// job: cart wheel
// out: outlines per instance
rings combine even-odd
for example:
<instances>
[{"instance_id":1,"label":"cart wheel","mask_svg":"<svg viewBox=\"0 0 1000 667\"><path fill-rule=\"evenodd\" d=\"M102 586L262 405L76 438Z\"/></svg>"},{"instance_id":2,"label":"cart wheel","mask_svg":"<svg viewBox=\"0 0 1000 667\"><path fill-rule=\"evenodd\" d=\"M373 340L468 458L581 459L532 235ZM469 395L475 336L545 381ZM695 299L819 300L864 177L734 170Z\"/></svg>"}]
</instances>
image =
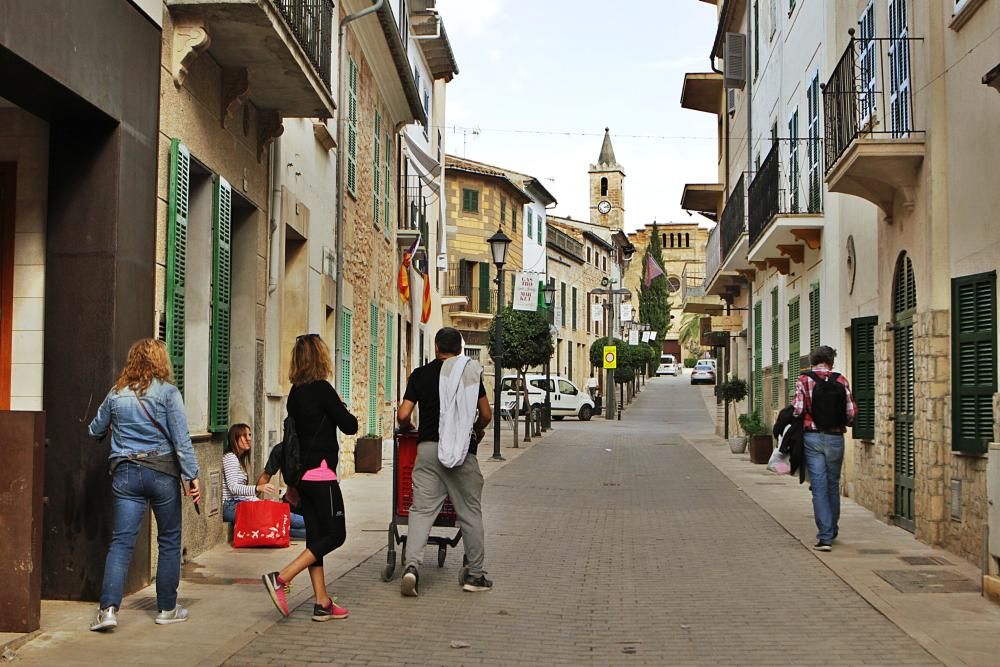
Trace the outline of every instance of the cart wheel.
<instances>
[{"instance_id":1,"label":"cart wheel","mask_svg":"<svg viewBox=\"0 0 1000 667\"><path fill-rule=\"evenodd\" d=\"M447 554L447 547L444 545L440 545L438 549L438 564L439 568L443 567L445 563Z\"/></svg>"},{"instance_id":2,"label":"cart wheel","mask_svg":"<svg viewBox=\"0 0 1000 667\"><path fill-rule=\"evenodd\" d=\"M384 582L388 582L392 580L396 564L396 556L394 552L392 552L387 555L387 563L382 570L381 576Z\"/></svg>"}]
</instances>

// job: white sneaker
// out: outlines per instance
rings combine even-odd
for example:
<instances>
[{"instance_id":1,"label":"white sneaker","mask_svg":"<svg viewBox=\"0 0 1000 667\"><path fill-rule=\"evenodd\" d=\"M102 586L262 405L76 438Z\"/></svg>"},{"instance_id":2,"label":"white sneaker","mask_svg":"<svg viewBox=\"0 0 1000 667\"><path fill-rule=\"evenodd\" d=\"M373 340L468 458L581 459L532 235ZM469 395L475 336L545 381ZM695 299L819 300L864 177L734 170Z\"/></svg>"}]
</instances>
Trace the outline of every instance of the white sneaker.
<instances>
[{"instance_id":1,"label":"white sneaker","mask_svg":"<svg viewBox=\"0 0 1000 667\"><path fill-rule=\"evenodd\" d=\"M99 632L111 629L117 627L116 609L112 606L104 609L100 609L94 621L90 627L91 631Z\"/></svg>"},{"instance_id":2,"label":"white sneaker","mask_svg":"<svg viewBox=\"0 0 1000 667\"><path fill-rule=\"evenodd\" d=\"M155 620L155 623L163 625L183 622L188 620L188 610L179 604L177 604L173 610L165 611L160 611Z\"/></svg>"}]
</instances>

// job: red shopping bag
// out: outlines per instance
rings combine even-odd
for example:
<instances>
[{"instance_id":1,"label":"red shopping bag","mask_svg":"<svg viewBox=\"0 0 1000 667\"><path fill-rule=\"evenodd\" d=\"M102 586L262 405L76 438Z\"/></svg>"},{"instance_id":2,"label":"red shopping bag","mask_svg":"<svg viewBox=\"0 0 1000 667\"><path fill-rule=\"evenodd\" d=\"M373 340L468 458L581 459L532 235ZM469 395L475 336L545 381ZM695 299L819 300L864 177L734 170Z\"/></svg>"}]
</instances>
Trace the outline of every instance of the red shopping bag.
<instances>
[{"instance_id":1,"label":"red shopping bag","mask_svg":"<svg viewBox=\"0 0 1000 667\"><path fill-rule=\"evenodd\" d=\"M288 503L263 500L259 501L244 501L237 504L233 535L233 548L258 547L274 547L279 548L288 547L290 543L290 511Z\"/></svg>"}]
</instances>

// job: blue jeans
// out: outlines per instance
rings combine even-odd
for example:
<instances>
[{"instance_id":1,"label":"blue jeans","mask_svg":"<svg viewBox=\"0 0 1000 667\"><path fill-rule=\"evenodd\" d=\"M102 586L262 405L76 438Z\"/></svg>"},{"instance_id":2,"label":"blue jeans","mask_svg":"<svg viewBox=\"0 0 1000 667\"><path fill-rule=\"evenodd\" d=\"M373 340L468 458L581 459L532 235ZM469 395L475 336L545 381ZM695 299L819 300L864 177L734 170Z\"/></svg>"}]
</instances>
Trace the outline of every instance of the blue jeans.
<instances>
[{"instance_id":1,"label":"blue jeans","mask_svg":"<svg viewBox=\"0 0 1000 667\"><path fill-rule=\"evenodd\" d=\"M126 461L116 468L112 480L114 519L111 544L106 560L100 602L100 608L115 607L120 608L125 581L136 540L149 502L156 520L158 545L158 560L156 578L157 609L166 611L175 609L180 573L181 537L181 491L179 478Z\"/></svg>"},{"instance_id":2,"label":"blue jeans","mask_svg":"<svg viewBox=\"0 0 1000 667\"><path fill-rule=\"evenodd\" d=\"M290 514L290 537L294 539L303 540L306 538L305 522L302 516L292 511ZM223 502L222 514L224 523L234 523L236 515L236 506L243 501L234 499L229 499Z\"/></svg>"},{"instance_id":3,"label":"blue jeans","mask_svg":"<svg viewBox=\"0 0 1000 667\"><path fill-rule=\"evenodd\" d=\"M810 478L814 513L817 530L817 539L821 542L830 543L837 536L840 511L840 494L839 485L844 455L844 436L807 431L804 435L805 464Z\"/></svg>"}]
</instances>

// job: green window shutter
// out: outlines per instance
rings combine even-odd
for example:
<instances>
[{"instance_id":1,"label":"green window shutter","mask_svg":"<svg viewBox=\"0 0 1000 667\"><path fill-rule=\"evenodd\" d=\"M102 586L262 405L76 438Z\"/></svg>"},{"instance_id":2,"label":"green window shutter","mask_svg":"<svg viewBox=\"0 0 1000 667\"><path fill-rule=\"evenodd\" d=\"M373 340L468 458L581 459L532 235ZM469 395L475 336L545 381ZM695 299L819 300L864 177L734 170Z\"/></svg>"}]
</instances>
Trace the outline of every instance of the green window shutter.
<instances>
[{"instance_id":1,"label":"green window shutter","mask_svg":"<svg viewBox=\"0 0 1000 667\"><path fill-rule=\"evenodd\" d=\"M993 396L997 389L997 318L996 271L957 278L952 280L952 419L952 450L968 453L985 453L994 433Z\"/></svg>"},{"instance_id":2,"label":"green window shutter","mask_svg":"<svg viewBox=\"0 0 1000 667\"><path fill-rule=\"evenodd\" d=\"M387 311L386 316L386 338L385 361L385 400L392 403L393 397L393 385L392 381L393 375L393 363L394 341L395 326L393 313Z\"/></svg>"},{"instance_id":3,"label":"green window shutter","mask_svg":"<svg viewBox=\"0 0 1000 667\"><path fill-rule=\"evenodd\" d=\"M348 68L347 147L347 190L355 196L357 192L357 181L358 109L358 66L353 57L349 57Z\"/></svg>"},{"instance_id":4,"label":"green window shutter","mask_svg":"<svg viewBox=\"0 0 1000 667\"><path fill-rule=\"evenodd\" d=\"M754 306L754 366L753 389L753 411L759 415L762 411L763 387L763 372L762 353L763 345L762 322L762 301L757 301Z\"/></svg>"},{"instance_id":5,"label":"green window shutter","mask_svg":"<svg viewBox=\"0 0 1000 667\"><path fill-rule=\"evenodd\" d=\"M536 220L537 240L540 245L543 243L543 219L540 215Z\"/></svg>"},{"instance_id":6,"label":"green window shutter","mask_svg":"<svg viewBox=\"0 0 1000 667\"><path fill-rule=\"evenodd\" d=\"M777 409L780 398L781 373L780 362L778 358L779 352L779 307L778 290L776 286L772 291L771 296L771 360L772 364L771 391L772 406Z\"/></svg>"},{"instance_id":7,"label":"green window shutter","mask_svg":"<svg viewBox=\"0 0 1000 667\"><path fill-rule=\"evenodd\" d=\"M789 354L787 370L787 388L788 402L790 403L794 400L795 386L800 370L801 355L800 350L800 299L796 297L788 304L789 318Z\"/></svg>"},{"instance_id":8,"label":"green window shutter","mask_svg":"<svg viewBox=\"0 0 1000 667\"><path fill-rule=\"evenodd\" d=\"M533 215L532 211L529 207L526 211L526 221L527 235L529 239L534 239Z\"/></svg>"},{"instance_id":9,"label":"green window shutter","mask_svg":"<svg viewBox=\"0 0 1000 667\"><path fill-rule=\"evenodd\" d=\"M341 339L340 350L340 392L342 400L350 407L351 399L351 391L352 369L351 365L352 357L352 323L353 315L351 311L345 308L341 312L341 320L340 335Z\"/></svg>"},{"instance_id":10,"label":"green window shutter","mask_svg":"<svg viewBox=\"0 0 1000 667\"><path fill-rule=\"evenodd\" d=\"M183 395L185 373L186 261L190 184L190 151L177 139L171 139L167 213L167 267L165 304L166 344L172 365L176 385Z\"/></svg>"},{"instance_id":11,"label":"green window shutter","mask_svg":"<svg viewBox=\"0 0 1000 667\"><path fill-rule=\"evenodd\" d=\"M379 369L379 306L374 303L370 303L370 330L369 363L368 412L368 434L376 434L378 426L378 391Z\"/></svg>"},{"instance_id":12,"label":"green window shutter","mask_svg":"<svg viewBox=\"0 0 1000 667\"><path fill-rule=\"evenodd\" d=\"M382 205L381 184L382 171L381 156L381 115L377 109L374 112L373 160L373 220L376 227L380 225Z\"/></svg>"},{"instance_id":13,"label":"green window shutter","mask_svg":"<svg viewBox=\"0 0 1000 667\"><path fill-rule=\"evenodd\" d=\"M560 313L561 317L560 322L561 326L565 327L567 323L566 313L567 293L567 287L566 283L562 282L560 284Z\"/></svg>"},{"instance_id":14,"label":"green window shutter","mask_svg":"<svg viewBox=\"0 0 1000 667\"><path fill-rule=\"evenodd\" d=\"M820 344L820 326L821 322L820 307L820 287L819 283L813 283L810 288L809 296L810 316L810 352L814 351Z\"/></svg>"},{"instance_id":15,"label":"green window shutter","mask_svg":"<svg viewBox=\"0 0 1000 667\"><path fill-rule=\"evenodd\" d=\"M515 232L517 231L517 209L512 206L511 217L512 231Z\"/></svg>"},{"instance_id":16,"label":"green window shutter","mask_svg":"<svg viewBox=\"0 0 1000 667\"><path fill-rule=\"evenodd\" d=\"M851 379L853 395L858 407L858 412L853 429L854 439L874 440L875 436L875 331L879 318L873 317L854 318L851 323L852 373Z\"/></svg>"},{"instance_id":17,"label":"green window shutter","mask_svg":"<svg viewBox=\"0 0 1000 667\"><path fill-rule=\"evenodd\" d=\"M383 194L384 218L385 223L384 230L386 239L391 239L391 234L390 225L391 221L390 210L391 193L390 188L391 159L393 146L391 134L387 133L385 136L385 144L384 151L385 155L384 168Z\"/></svg>"},{"instance_id":18,"label":"green window shutter","mask_svg":"<svg viewBox=\"0 0 1000 667\"><path fill-rule=\"evenodd\" d=\"M491 313L490 302L490 265L486 262L479 262L480 273L479 280L479 313Z\"/></svg>"},{"instance_id":19,"label":"green window shutter","mask_svg":"<svg viewBox=\"0 0 1000 667\"><path fill-rule=\"evenodd\" d=\"M577 329L577 313L578 309L577 296L577 288L572 286L571 294L572 300L571 298L572 313L571 315L572 329L575 330Z\"/></svg>"},{"instance_id":20,"label":"green window shutter","mask_svg":"<svg viewBox=\"0 0 1000 667\"><path fill-rule=\"evenodd\" d=\"M788 130L789 132L789 170L790 212L795 213L799 212L800 177L799 168L799 154L798 109L796 108L789 120Z\"/></svg>"},{"instance_id":21,"label":"green window shutter","mask_svg":"<svg viewBox=\"0 0 1000 667\"><path fill-rule=\"evenodd\" d=\"M209 431L215 433L228 431L229 426L231 302L231 230L232 190L230 184L220 176L216 176L213 201L213 265L210 393L209 406Z\"/></svg>"}]
</instances>

